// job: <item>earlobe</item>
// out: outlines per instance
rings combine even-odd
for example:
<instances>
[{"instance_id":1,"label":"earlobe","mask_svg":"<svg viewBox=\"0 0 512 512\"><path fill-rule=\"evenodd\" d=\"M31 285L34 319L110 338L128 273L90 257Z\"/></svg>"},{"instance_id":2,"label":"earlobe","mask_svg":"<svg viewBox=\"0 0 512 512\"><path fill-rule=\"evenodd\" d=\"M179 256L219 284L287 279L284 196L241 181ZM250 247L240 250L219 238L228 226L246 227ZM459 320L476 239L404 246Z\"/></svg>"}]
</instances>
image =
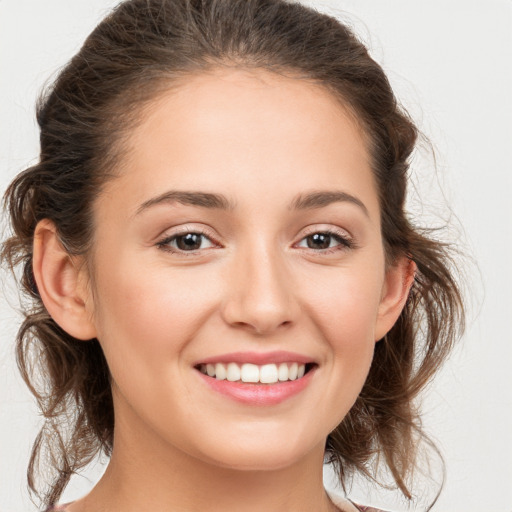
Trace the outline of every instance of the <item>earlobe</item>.
<instances>
[{"instance_id":1,"label":"earlobe","mask_svg":"<svg viewBox=\"0 0 512 512\"><path fill-rule=\"evenodd\" d=\"M76 261L64 248L59 238L55 225L49 219L44 219L37 224L34 235L33 256L33 271L38 290L42 300L49 314L58 325L69 334L78 339L87 340L97 337L91 314L87 307L87 292L83 283L83 273Z\"/></svg>"},{"instance_id":2,"label":"earlobe","mask_svg":"<svg viewBox=\"0 0 512 512\"><path fill-rule=\"evenodd\" d=\"M383 338L393 326L398 319L406 303L415 278L417 268L415 262L406 256L402 256L392 265L386 271L385 280L376 324L375 335L375 340L377 341Z\"/></svg>"}]
</instances>

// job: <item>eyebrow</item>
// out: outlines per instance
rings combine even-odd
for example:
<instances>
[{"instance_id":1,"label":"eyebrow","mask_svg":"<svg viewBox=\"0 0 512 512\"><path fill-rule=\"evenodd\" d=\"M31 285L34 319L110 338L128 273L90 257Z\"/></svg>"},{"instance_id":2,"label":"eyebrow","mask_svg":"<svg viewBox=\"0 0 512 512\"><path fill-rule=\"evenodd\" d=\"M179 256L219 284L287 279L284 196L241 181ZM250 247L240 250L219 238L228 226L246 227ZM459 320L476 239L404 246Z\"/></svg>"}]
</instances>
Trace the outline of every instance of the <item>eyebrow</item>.
<instances>
[{"instance_id":1,"label":"eyebrow","mask_svg":"<svg viewBox=\"0 0 512 512\"><path fill-rule=\"evenodd\" d=\"M173 204L177 202L182 204L212 209L231 210L235 209L235 204L228 200L224 195L220 194L204 192L184 191L176 191L172 190L150 199L144 202L138 209L136 213L137 215L153 206L165 203Z\"/></svg>"},{"instance_id":2,"label":"eyebrow","mask_svg":"<svg viewBox=\"0 0 512 512\"><path fill-rule=\"evenodd\" d=\"M360 199L348 193L341 191L316 191L304 195L302 194L294 199L291 205L291 209L304 210L321 208L337 202L347 202L355 205L362 209L366 216L369 216L368 209Z\"/></svg>"},{"instance_id":3,"label":"eyebrow","mask_svg":"<svg viewBox=\"0 0 512 512\"><path fill-rule=\"evenodd\" d=\"M205 192L171 190L144 202L138 209L136 213L137 215L154 206L167 203L171 204L177 203L211 209L230 210L234 210L236 205L225 196L221 194ZM321 208L337 202L346 202L354 204L363 210L366 216L370 216L368 210L362 201L356 197L343 191L315 191L305 194L299 194L290 204L289 209L296 210L304 210Z\"/></svg>"}]
</instances>

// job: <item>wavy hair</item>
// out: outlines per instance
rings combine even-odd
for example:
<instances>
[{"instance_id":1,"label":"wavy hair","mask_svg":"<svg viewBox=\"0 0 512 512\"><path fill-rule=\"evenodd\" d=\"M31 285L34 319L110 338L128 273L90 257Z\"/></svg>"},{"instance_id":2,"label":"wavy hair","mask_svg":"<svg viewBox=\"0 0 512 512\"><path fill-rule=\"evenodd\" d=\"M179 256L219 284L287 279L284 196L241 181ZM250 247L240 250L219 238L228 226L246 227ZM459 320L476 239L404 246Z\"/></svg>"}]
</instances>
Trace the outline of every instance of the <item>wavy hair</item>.
<instances>
[{"instance_id":1,"label":"wavy hair","mask_svg":"<svg viewBox=\"0 0 512 512\"><path fill-rule=\"evenodd\" d=\"M48 314L38 292L32 270L32 249L35 226L41 219L51 219L68 253L87 255L93 239L92 204L107 180L115 179L117 158L123 151L123 137L132 130L157 92L194 73L222 66L264 69L316 82L329 90L355 115L367 137L373 171L379 192L383 241L389 263L399 255L406 255L416 263L417 272L407 304L394 327L377 345L368 378L353 408L326 440L326 457L335 465L342 484L357 471L375 479L378 464L388 468L398 490L411 499L410 476L417 465L417 443L424 435L415 401L449 353L464 324L463 302L452 268L450 248L429 231L413 225L404 210L410 159L419 131L397 101L384 72L349 28L338 20L295 2L284 0L128 0L119 4L91 33L82 47L38 100L37 119L40 130L40 157L37 164L18 174L4 195L13 233L2 245L2 259L14 270L21 268L20 288L26 293L25 318L17 337L17 360L24 379L36 398L45 422L34 444L28 470L29 488L47 505L57 502L72 474L87 465L99 451L109 455L113 444L114 415L108 366L98 341L80 342L62 330ZM48 480L39 486L38 469L43 464Z\"/></svg>"}]
</instances>

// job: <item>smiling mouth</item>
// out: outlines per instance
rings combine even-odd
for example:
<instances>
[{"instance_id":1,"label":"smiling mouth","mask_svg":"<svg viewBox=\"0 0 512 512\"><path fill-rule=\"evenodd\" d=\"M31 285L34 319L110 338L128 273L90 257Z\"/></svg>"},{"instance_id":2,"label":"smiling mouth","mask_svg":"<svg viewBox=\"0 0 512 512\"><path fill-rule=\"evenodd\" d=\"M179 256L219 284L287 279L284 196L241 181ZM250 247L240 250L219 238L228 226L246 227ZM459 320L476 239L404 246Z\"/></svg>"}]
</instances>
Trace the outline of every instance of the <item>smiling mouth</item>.
<instances>
[{"instance_id":1,"label":"smiling mouth","mask_svg":"<svg viewBox=\"0 0 512 512\"><path fill-rule=\"evenodd\" d=\"M228 363L200 364L195 368L205 375L219 381L224 380L232 382L238 382L250 384L274 384L297 380L301 378L316 366L314 363L302 363L292 362L286 363L258 365L249 363L240 364L233 362Z\"/></svg>"}]
</instances>

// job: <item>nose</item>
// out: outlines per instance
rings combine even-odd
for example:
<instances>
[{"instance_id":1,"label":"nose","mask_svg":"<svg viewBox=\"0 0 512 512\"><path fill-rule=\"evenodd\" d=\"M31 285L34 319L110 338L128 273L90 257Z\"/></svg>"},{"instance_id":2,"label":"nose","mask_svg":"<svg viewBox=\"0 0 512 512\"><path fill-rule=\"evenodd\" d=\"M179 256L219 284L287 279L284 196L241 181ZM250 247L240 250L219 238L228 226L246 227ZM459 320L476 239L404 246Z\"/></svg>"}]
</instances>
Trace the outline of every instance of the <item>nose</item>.
<instances>
[{"instance_id":1,"label":"nose","mask_svg":"<svg viewBox=\"0 0 512 512\"><path fill-rule=\"evenodd\" d=\"M274 250L263 247L258 250L249 250L237 255L229 270L229 276L226 283L226 293L222 309L223 318L230 326L246 330L258 335L267 335L295 323L300 313L300 307L294 292L294 287L290 269L286 265L285 258Z\"/></svg>"}]
</instances>

